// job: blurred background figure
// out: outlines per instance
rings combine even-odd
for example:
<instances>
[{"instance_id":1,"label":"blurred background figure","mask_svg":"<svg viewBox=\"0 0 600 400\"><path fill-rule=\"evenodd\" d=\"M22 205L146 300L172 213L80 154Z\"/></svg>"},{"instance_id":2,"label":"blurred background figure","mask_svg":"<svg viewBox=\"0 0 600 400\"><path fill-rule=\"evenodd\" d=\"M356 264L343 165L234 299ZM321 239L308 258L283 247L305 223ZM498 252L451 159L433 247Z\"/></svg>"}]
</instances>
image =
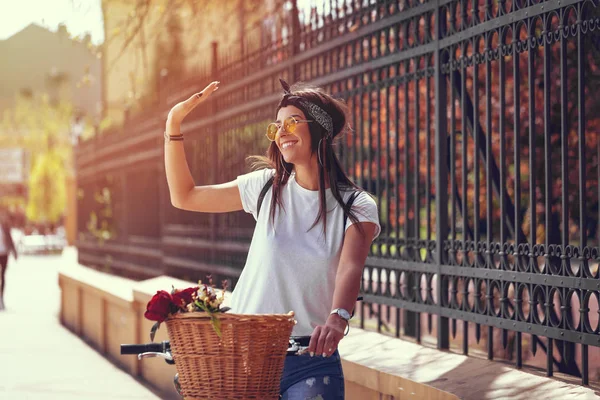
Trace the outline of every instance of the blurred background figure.
<instances>
[{"instance_id":1,"label":"blurred background figure","mask_svg":"<svg viewBox=\"0 0 600 400\"><path fill-rule=\"evenodd\" d=\"M6 284L6 271L7 269L9 256L12 251L15 261L18 257L17 253L11 234L11 225L8 213L3 210L0 213L0 310L4 310L4 292Z\"/></svg>"}]
</instances>

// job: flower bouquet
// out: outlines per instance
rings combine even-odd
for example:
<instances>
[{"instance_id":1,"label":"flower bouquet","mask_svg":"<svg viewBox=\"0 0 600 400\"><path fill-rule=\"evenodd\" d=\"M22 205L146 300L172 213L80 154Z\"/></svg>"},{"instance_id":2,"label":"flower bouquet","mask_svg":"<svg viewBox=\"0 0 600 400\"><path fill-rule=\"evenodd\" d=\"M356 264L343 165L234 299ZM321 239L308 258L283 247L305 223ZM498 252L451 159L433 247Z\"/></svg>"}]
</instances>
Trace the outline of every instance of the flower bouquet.
<instances>
[{"instance_id":1,"label":"flower bouquet","mask_svg":"<svg viewBox=\"0 0 600 400\"><path fill-rule=\"evenodd\" d=\"M286 314L271 314L251 315L226 313L229 309L222 306L227 286L223 284L223 291L219 294L215 288L209 275L207 283L181 290L173 288L170 293L163 290L156 293L148 303L145 318L156 322L151 330L151 340L163 321L167 326L168 334L181 388L181 393L186 400L207 399L278 399L281 375L290 337L295 321L293 312Z\"/></svg>"},{"instance_id":2,"label":"flower bouquet","mask_svg":"<svg viewBox=\"0 0 600 400\"><path fill-rule=\"evenodd\" d=\"M147 305L147 309L144 315L146 319L157 322L151 327L150 337L153 342L156 332L162 323L168 318L178 313L191 312L206 312L209 316L215 332L219 337L221 336L219 320L215 314L230 311L229 307L221 308L228 285L227 281L223 281L221 294L217 293L213 284L212 277L207 275L208 283L198 282L198 286L184 289L177 289L173 287L170 293L163 290L158 291L152 298Z\"/></svg>"}]
</instances>

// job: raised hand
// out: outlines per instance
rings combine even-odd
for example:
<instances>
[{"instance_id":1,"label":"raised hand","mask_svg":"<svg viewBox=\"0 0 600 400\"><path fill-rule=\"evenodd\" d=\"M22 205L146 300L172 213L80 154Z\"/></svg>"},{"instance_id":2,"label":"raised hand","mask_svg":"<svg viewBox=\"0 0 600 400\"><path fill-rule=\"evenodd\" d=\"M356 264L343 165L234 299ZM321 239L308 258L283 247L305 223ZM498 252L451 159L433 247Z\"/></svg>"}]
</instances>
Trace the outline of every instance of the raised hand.
<instances>
[{"instance_id":1,"label":"raised hand","mask_svg":"<svg viewBox=\"0 0 600 400\"><path fill-rule=\"evenodd\" d=\"M200 92L196 93L186 100L180 102L173 107L170 111L168 115L168 122L172 124L180 124L187 115L196 107L201 103L207 99L211 94L217 90L220 82L214 81L208 85Z\"/></svg>"}]
</instances>

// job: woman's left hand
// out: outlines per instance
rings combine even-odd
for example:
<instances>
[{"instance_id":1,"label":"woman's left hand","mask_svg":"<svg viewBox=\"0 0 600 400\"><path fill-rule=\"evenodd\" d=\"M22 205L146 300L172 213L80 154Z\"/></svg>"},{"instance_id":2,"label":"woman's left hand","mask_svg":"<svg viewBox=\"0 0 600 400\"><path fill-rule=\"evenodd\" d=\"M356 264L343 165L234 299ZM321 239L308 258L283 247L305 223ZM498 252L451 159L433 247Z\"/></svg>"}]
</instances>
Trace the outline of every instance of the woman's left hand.
<instances>
[{"instance_id":1,"label":"woman's left hand","mask_svg":"<svg viewBox=\"0 0 600 400\"><path fill-rule=\"evenodd\" d=\"M340 340L344 337L344 333L346 329L347 322L338 316L336 315L330 315L325 325L316 326L312 334L308 350L311 356L318 355L316 356L328 357L332 355L337 349Z\"/></svg>"}]
</instances>

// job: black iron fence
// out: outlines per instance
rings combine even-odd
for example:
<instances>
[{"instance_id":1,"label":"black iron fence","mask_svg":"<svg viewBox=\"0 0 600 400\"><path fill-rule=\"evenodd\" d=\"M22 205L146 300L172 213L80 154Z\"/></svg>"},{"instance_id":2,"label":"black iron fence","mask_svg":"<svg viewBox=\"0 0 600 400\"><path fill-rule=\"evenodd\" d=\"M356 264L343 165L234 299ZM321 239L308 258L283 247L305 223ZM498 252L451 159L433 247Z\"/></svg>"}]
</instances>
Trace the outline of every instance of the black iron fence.
<instances>
[{"instance_id":1,"label":"black iron fence","mask_svg":"<svg viewBox=\"0 0 600 400\"><path fill-rule=\"evenodd\" d=\"M589 353L600 355L600 331L597 312L600 301L599 249L600 110L600 15L596 2L573 0L440 0L436 1L326 1L300 10L294 1L281 3L277 15L267 16L245 51L220 54L215 43L210 72L164 88L160 107L77 149L80 262L117 273L140 277L168 274L194 280L209 272L234 284L244 264L255 221L244 213L211 215L183 212L170 206L162 162L162 125L169 106L217 78L224 84L208 104L195 111L184 123L187 156L197 185L226 182L249 170L244 157L265 152L264 128L274 117L274 107L280 94L278 78L312 82L348 100L354 129L337 148L353 180L376 196L383 232L374 243L365 268L360 324L367 327L374 316L378 331L420 339L433 334L440 350L455 346L465 354L484 340L488 358L512 359L518 368L527 360L534 364L544 357L548 376L556 369L580 377L584 385L597 378L600 366Z\"/></svg>"}]
</instances>

